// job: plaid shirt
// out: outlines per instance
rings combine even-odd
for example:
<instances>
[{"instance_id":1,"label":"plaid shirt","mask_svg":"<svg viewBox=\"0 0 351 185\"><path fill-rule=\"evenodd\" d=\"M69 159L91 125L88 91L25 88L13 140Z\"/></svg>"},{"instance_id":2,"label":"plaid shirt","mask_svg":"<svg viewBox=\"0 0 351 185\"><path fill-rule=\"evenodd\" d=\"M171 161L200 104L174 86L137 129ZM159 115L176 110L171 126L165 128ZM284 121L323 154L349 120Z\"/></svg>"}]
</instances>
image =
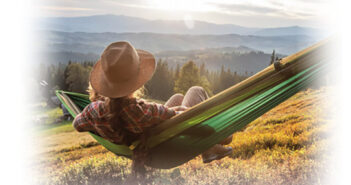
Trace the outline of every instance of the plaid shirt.
<instances>
[{"instance_id":1,"label":"plaid shirt","mask_svg":"<svg viewBox=\"0 0 351 185\"><path fill-rule=\"evenodd\" d=\"M145 129L149 128L161 123L161 122L170 118L178 113L178 112L161 104L145 102L145 101L141 99L138 100L134 98L125 103L122 106L122 111L120 114L120 118L123 123L124 128L118 129L114 129L104 116L106 114L106 110L105 105L103 101L96 101L91 103L78 115L76 117L73 122L73 125L76 130L80 132L89 131L95 133L108 140L114 143L119 144L130 144L131 140L137 139L128 137L128 133L137 136L144 132Z\"/></svg>"}]
</instances>

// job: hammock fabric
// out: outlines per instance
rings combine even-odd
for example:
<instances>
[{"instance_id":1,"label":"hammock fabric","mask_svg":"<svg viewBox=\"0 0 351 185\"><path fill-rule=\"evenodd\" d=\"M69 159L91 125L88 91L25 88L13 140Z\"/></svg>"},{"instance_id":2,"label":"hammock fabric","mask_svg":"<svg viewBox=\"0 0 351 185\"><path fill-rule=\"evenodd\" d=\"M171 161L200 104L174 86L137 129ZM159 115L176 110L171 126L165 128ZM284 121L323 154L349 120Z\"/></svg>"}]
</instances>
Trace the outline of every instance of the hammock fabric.
<instances>
[{"instance_id":1,"label":"hammock fabric","mask_svg":"<svg viewBox=\"0 0 351 185\"><path fill-rule=\"evenodd\" d=\"M316 80L326 71L327 61L325 54L330 41L326 40L285 58L281 59L265 69L244 81L224 91L193 107L181 114L173 117L153 129L151 134L144 145L148 148L148 153L146 165L156 168L161 168L166 169L175 167L184 163L192 159L237 131L241 130L249 123L306 87ZM77 93L61 91L56 91L56 95L72 115L74 117L90 103L87 95ZM139 141L134 142L131 146L119 145L110 142L96 135L90 133L99 143L115 154L131 158L134 150L138 146ZM202 132L203 131L208 134L196 134L196 131ZM211 132L205 132L210 129Z\"/></svg>"}]
</instances>

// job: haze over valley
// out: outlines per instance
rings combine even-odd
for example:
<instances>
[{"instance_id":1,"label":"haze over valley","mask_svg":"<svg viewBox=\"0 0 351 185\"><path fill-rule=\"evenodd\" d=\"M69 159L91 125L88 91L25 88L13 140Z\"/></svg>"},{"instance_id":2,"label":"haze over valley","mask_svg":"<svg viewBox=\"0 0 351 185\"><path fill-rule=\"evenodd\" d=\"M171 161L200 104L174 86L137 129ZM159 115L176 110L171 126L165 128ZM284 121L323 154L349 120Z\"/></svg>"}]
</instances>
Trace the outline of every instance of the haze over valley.
<instances>
[{"instance_id":1,"label":"haze over valley","mask_svg":"<svg viewBox=\"0 0 351 185\"><path fill-rule=\"evenodd\" d=\"M69 61L94 61L98 60L100 54L106 46L112 42L123 40L131 42L137 48L146 50L151 52L159 59L167 61L171 67L175 66L177 63L181 64L189 60L194 60L197 64L204 63L212 70L218 70L222 65L240 73L249 72L256 72L269 65L271 53L274 49L278 56L282 57L296 52L315 43L325 37L322 31L314 28L296 26L271 28L257 28L245 27L232 24L215 24L202 21L196 21L188 22L181 20L148 20L140 18L108 14L110 15L102 15L78 17L65 17L45 18L41 19L41 23L38 29L41 41L39 51L44 63L65 63Z\"/></svg>"}]
</instances>

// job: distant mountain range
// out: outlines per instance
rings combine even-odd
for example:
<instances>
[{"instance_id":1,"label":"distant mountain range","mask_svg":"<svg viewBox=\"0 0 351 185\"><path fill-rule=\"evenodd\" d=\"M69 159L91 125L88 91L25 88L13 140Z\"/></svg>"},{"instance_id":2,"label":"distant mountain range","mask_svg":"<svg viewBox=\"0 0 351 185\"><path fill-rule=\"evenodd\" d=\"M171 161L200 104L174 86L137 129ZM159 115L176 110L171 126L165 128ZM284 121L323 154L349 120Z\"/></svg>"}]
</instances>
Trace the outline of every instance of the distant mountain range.
<instances>
[{"instance_id":1,"label":"distant mountain range","mask_svg":"<svg viewBox=\"0 0 351 185\"><path fill-rule=\"evenodd\" d=\"M161 60L163 61L167 61L169 67L175 69L178 63L181 66L188 61L193 60L199 67L201 64L205 64L207 69L212 71L216 71L220 70L223 65L225 68L242 75L248 73L248 74L257 72L268 66L270 63L271 58L271 54L264 53L253 49L242 46L237 47L211 48L203 49L180 51L163 51L155 53L154 54L157 61ZM67 52L50 52L45 55L42 59L45 63L49 63L54 64L59 62L64 63L68 63L68 61L78 62L89 61L95 62L101 57L97 54L89 53ZM284 55L277 54L277 57L281 58Z\"/></svg>"},{"instance_id":2,"label":"distant mountain range","mask_svg":"<svg viewBox=\"0 0 351 185\"><path fill-rule=\"evenodd\" d=\"M274 49L279 53L289 55L317 42L316 38L304 35L278 36L249 36L233 34L217 35L190 35L168 34L146 33L96 33L74 32L65 32L51 31L49 32L42 32L40 33L42 41L40 50L47 52L67 52L90 53L100 54L106 46L112 42L124 40L131 42L136 48L147 50L154 53L170 50L182 50L180 51L199 49L229 47L235 47L244 46L265 52L270 54Z\"/></svg>"},{"instance_id":3,"label":"distant mountain range","mask_svg":"<svg viewBox=\"0 0 351 185\"><path fill-rule=\"evenodd\" d=\"M40 20L39 29L43 30L47 30L67 32L78 32L99 33L108 32L121 33L132 32L134 33L147 32L169 34L209 34L213 35L232 34L266 36L275 36L298 35L316 36L321 34L321 30L307 27L301 27L297 26L274 28L252 28L240 26L232 24L217 24L193 20L195 21L188 20L184 21L180 20L150 20L139 18L120 15L94 15L96 16L76 17L65 17L45 18Z\"/></svg>"},{"instance_id":4,"label":"distant mountain range","mask_svg":"<svg viewBox=\"0 0 351 185\"><path fill-rule=\"evenodd\" d=\"M119 15L96 15L98 16L44 18L39 25L39 30L40 40L38 44L39 53L41 56L41 62L50 63L56 63L60 62L65 63L69 61L97 61L104 48L112 42L121 41L129 41L137 48L146 50L152 52L157 59L167 60L171 67L192 60L198 64L205 63L208 68L212 70L218 70L222 65L230 69L239 73L252 72L256 72L269 65L270 59L270 55L274 49L279 56L292 54L313 44L325 37L320 30L312 28L294 26L290 27L268 28L249 28L231 24L215 24L201 21L159 20L149 20L138 18Z\"/></svg>"}]
</instances>

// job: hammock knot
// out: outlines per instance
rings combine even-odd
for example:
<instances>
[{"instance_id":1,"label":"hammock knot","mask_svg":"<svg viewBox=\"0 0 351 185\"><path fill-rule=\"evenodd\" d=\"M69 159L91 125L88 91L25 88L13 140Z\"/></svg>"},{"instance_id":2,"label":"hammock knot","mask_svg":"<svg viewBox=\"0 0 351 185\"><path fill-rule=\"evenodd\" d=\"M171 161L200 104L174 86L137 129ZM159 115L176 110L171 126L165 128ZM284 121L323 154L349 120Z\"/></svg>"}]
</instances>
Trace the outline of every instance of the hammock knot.
<instances>
[{"instance_id":1,"label":"hammock knot","mask_svg":"<svg viewBox=\"0 0 351 185\"><path fill-rule=\"evenodd\" d=\"M280 71L283 67L282 63L281 65L281 60L283 59L277 59L279 60L275 60L273 64L276 71Z\"/></svg>"}]
</instances>

